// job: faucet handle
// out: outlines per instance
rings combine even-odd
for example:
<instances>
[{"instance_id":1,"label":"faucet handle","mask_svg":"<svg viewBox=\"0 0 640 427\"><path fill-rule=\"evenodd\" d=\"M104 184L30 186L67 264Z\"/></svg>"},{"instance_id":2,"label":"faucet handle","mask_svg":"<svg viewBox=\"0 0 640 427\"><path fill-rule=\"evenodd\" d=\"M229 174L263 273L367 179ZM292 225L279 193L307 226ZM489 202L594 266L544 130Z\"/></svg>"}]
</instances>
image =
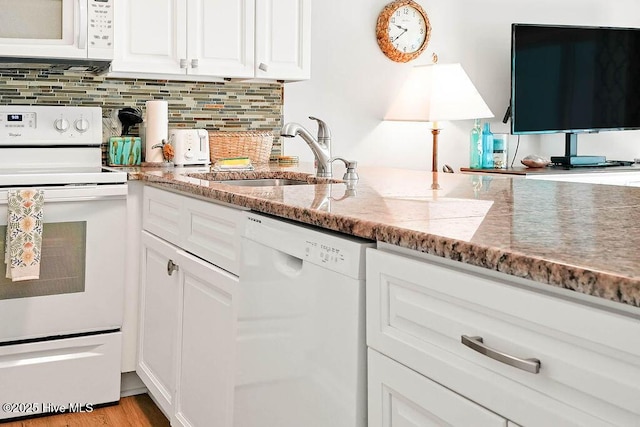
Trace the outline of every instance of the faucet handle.
<instances>
[{"instance_id":1,"label":"faucet handle","mask_svg":"<svg viewBox=\"0 0 640 427\"><path fill-rule=\"evenodd\" d=\"M331 134L330 130L328 126L324 121L313 116L309 116L309 119L314 120L318 122L318 140L322 140L320 139L326 140L331 138Z\"/></svg>"}]
</instances>

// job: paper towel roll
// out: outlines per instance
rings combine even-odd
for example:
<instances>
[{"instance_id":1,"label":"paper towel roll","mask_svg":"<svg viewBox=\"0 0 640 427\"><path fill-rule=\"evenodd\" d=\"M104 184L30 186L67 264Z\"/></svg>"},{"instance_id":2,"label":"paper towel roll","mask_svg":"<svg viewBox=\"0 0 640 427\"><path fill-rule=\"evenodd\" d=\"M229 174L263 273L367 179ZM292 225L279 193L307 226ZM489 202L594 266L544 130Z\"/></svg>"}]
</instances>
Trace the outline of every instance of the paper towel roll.
<instances>
[{"instance_id":1,"label":"paper towel roll","mask_svg":"<svg viewBox=\"0 0 640 427\"><path fill-rule=\"evenodd\" d=\"M146 101L145 148L145 162L163 162L162 148L151 148L157 144L161 144L163 140L168 141L168 102L160 100Z\"/></svg>"}]
</instances>

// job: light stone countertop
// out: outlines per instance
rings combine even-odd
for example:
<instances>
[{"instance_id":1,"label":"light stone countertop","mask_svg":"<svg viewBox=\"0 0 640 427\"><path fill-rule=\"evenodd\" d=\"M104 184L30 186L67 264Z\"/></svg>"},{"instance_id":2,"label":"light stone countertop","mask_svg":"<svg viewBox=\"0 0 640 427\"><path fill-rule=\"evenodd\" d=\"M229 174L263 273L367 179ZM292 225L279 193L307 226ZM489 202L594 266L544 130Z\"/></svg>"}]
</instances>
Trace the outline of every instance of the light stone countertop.
<instances>
[{"instance_id":1,"label":"light stone countertop","mask_svg":"<svg viewBox=\"0 0 640 427\"><path fill-rule=\"evenodd\" d=\"M563 182L531 180L515 177L456 173L449 174L387 168L359 167L360 180L352 191L343 183L322 183L276 187L240 187L206 180L208 168L122 168L129 176L161 187L240 206L336 231L404 247L524 278L634 306L640 308L640 188ZM292 167L272 166L250 173L257 177L268 173L297 178L314 172L311 164ZM334 165L334 176L339 180L345 169Z\"/></svg>"}]
</instances>

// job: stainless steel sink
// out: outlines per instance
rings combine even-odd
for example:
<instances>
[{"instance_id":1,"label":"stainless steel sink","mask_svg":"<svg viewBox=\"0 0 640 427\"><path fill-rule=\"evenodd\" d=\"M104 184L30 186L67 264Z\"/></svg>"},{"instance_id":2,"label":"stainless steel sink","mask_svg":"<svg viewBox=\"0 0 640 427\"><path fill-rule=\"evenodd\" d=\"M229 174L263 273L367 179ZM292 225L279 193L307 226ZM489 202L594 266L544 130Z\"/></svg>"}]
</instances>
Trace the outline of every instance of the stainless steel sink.
<instances>
[{"instance_id":1,"label":"stainless steel sink","mask_svg":"<svg viewBox=\"0 0 640 427\"><path fill-rule=\"evenodd\" d=\"M225 180L221 180L216 182L230 185L243 186L255 187L270 186L277 186L300 185L308 185L310 182L299 180L288 179L280 178L262 178L258 179L247 179Z\"/></svg>"}]
</instances>

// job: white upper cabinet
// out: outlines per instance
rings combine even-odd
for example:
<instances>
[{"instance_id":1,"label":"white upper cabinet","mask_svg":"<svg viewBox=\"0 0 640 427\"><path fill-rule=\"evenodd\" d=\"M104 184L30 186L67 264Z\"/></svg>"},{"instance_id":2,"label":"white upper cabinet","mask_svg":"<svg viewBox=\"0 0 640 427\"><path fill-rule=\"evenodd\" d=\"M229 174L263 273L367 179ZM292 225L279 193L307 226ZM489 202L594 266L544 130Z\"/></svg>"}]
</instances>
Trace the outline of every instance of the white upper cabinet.
<instances>
[{"instance_id":1,"label":"white upper cabinet","mask_svg":"<svg viewBox=\"0 0 640 427\"><path fill-rule=\"evenodd\" d=\"M187 30L187 73L197 75L215 75L223 77L254 77L254 20L255 15L254 0L231 1L227 0L189 0L188 5Z\"/></svg>"},{"instance_id":2,"label":"white upper cabinet","mask_svg":"<svg viewBox=\"0 0 640 427\"><path fill-rule=\"evenodd\" d=\"M256 0L256 68L255 77L260 78L290 80L310 79L311 53L311 0Z\"/></svg>"},{"instance_id":3,"label":"white upper cabinet","mask_svg":"<svg viewBox=\"0 0 640 427\"><path fill-rule=\"evenodd\" d=\"M167 78L193 76L197 78L213 77L217 78L295 80L308 79L310 75L310 0L122 0L116 5L115 14L116 31L114 59L112 65L112 72L146 74L152 77L161 74Z\"/></svg>"},{"instance_id":4,"label":"white upper cabinet","mask_svg":"<svg viewBox=\"0 0 640 427\"><path fill-rule=\"evenodd\" d=\"M186 58L187 5L184 0L121 0L114 5L115 20L114 57L112 64L112 71L119 72L183 74L186 72L181 67L181 59Z\"/></svg>"}]
</instances>

